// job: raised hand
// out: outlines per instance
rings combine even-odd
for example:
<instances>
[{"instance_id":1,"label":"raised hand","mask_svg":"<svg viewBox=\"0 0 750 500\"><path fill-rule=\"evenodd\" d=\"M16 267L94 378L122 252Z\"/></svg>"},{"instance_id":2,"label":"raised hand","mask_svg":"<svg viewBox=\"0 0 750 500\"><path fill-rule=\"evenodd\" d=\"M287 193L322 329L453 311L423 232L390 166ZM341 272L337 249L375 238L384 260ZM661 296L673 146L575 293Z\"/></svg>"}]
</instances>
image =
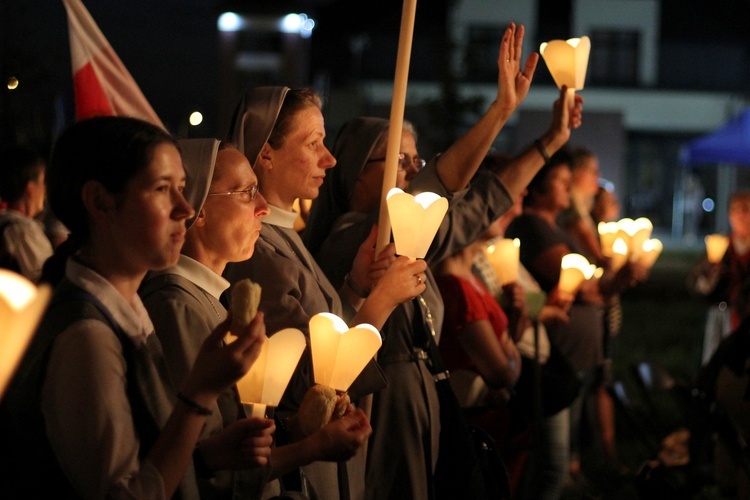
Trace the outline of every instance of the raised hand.
<instances>
[{"instance_id":1,"label":"raised hand","mask_svg":"<svg viewBox=\"0 0 750 500\"><path fill-rule=\"evenodd\" d=\"M501 105L508 115L512 114L526 97L539 59L539 54L535 52L529 56L522 71L521 69L522 51L524 32L524 25L517 26L511 22L505 32L501 42L498 63L499 72L497 102Z\"/></svg>"}]
</instances>

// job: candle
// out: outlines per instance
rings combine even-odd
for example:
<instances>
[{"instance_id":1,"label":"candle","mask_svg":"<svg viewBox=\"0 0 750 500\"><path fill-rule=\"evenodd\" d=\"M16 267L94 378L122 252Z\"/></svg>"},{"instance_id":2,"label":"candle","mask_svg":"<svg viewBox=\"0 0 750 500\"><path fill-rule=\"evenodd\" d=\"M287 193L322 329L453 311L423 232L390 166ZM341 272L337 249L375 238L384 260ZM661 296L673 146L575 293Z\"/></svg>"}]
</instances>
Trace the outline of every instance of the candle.
<instances>
[{"instance_id":1,"label":"candle","mask_svg":"<svg viewBox=\"0 0 750 500\"><path fill-rule=\"evenodd\" d=\"M560 290L574 296L583 281L591 278L595 275L597 268L595 264L590 264L586 258L579 254L572 253L563 256L561 263L561 271L558 286Z\"/></svg>"},{"instance_id":2,"label":"candle","mask_svg":"<svg viewBox=\"0 0 750 500\"><path fill-rule=\"evenodd\" d=\"M505 285L514 282L518 280L518 274L520 251L520 242L519 238L511 239L499 239L485 248L485 254L501 285Z\"/></svg>"},{"instance_id":3,"label":"candle","mask_svg":"<svg viewBox=\"0 0 750 500\"><path fill-rule=\"evenodd\" d=\"M705 237L704 241L705 241L708 260L712 263L719 263L722 259L728 247L730 241L728 236L720 234L712 234Z\"/></svg>"}]
</instances>

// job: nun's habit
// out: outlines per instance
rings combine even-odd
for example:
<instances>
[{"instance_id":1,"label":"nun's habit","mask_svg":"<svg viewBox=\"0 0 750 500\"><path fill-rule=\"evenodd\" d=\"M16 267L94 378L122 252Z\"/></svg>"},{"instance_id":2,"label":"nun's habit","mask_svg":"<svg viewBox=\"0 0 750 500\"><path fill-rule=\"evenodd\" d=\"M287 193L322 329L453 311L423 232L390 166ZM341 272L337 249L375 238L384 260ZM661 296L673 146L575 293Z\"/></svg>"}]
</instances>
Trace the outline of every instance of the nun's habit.
<instances>
[{"instance_id":1,"label":"nun's habit","mask_svg":"<svg viewBox=\"0 0 750 500\"><path fill-rule=\"evenodd\" d=\"M293 225L298 214L270 205L271 213L264 218L260 235L252 258L244 262L228 264L224 276L231 284L247 277L262 286L260 309L265 313L266 327L269 335L286 328L298 328L307 335L309 319L315 314L323 312L333 313L345 319L354 314L350 307L346 314L338 293L302 242ZM229 140L244 147L243 151L255 169L255 162L274 127L285 96L289 89L285 87L259 87L247 92L237 108ZM342 467L330 462L316 462L302 469L321 499L338 500L341 496L338 473L347 469L349 494L352 499L364 499L364 453L361 452ZM283 399L276 415L296 412L304 395L313 382L309 350L306 350ZM353 387L349 392L355 402L356 396Z\"/></svg>"},{"instance_id":2,"label":"nun's habit","mask_svg":"<svg viewBox=\"0 0 750 500\"><path fill-rule=\"evenodd\" d=\"M382 329L383 344L377 358L388 379L388 387L374 394L371 422L374 431L369 442L366 479L368 499L433 499L432 475L436 467L440 429L438 400L434 380L426 360L426 330L421 319L426 311L418 302L406 302L397 307ZM335 286L344 281L343 269L349 269L359 246L365 240L378 216L377 209L371 213L349 212L350 198L356 181L378 142L389 126L388 121L379 118L359 117L347 122L337 136L332 151L337 160L337 167L330 172L313 207L305 232L305 241L317 249L316 258ZM434 159L412 180L408 190L413 193L431 191L449 198L451 207L436 236L426 257L428 264L433 264L473 242L491 223L511 206L513 200L495 175L482 173L481 181L458 193L447 193L439 179ZM428 267L426 289L422 296L434 320L435 334L439 338L443 317L443 303L433 276Z\"/></svg>"},{"instance_id":3,"label":"nun's habit","mask_svg":"<svg viewBox=\"0 0 750 500\"><path fill-rule=\"evenodd\" d=\"M139 290L139 294L153 322L157 336L163 348L164 357L170 377L176 387L182 386L192 367L204 340L227 316L227 312L219 300L220 296L230 286L226 280L201 263L185 255L180 255L177 264L165 270L148 273ZM197 217L206 199L212 179L219 145L219 141L214 139L189 139L179 141L187 180L183 194L194 210ZM218 471L211 474L196 474L201 498L260 498L270 477L271 470L270 466L238 471ZM209 436L245 416L234 388L220 394L212 415L208 417L201 435L201 439ZM278 485L275 481L268 486L275 489L268 496L278 492ZM195 217L186 222L187 228L195 221Z\"/></svg>"}]
</instances>

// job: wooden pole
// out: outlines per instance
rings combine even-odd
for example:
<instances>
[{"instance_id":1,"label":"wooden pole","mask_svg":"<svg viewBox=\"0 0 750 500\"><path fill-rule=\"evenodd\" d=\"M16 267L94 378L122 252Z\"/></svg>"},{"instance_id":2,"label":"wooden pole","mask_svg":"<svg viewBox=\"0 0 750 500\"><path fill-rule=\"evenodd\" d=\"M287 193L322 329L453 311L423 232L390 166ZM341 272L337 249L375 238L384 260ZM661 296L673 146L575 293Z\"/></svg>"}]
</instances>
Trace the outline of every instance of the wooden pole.
<instances>
[{"instance_id":1,"label":"wooden pole","mask_svg":"<svg viewBox=\"0 0 750 500\"><path fill-rule=\"evenodd\" d=\"M391 226L387 208L386 197L389 191L396 186L398 167L398 159L402 134L406 93L413 35L416 6L416 0L404 0L403 6L394 84L386 158L381 198L376 249L376 255L380 253L390 241Z\"/></svg>"}]
</instances>

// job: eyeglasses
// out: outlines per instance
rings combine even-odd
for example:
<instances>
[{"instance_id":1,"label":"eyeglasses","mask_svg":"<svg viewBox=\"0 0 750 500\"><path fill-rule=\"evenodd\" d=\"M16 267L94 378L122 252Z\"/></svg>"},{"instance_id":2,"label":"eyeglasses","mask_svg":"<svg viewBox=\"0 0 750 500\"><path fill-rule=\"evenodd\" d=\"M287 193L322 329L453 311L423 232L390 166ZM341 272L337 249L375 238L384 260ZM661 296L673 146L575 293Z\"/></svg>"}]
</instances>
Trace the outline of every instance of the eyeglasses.
<instances>
[{"instance_id":1,"label":"eyeglasses","mask_svg":"<svg viewBox=\"0 0 750 500\"><path fill-rule=\"evenodd\" d=\"M256 197L258 193L259 189L258 183L245 190L221 192L208 193L207 197L208 196L221 195L239 195L241 200L247 202L253 201Z\"/></svg>"},{"instance_id":2,"label":"eyeglasses","mask_svg":"<svg viewBox=\"0 0 750 500\"><path fill-rule=\"evenodd\" d=\"M399 153L399 167L403 170L405 170L411 166L413 166L416 170L420 170L425 167L426 161L420 157L415 157L411 159L411 162L408 161L406 155L403 153ZM384 157L380 158L367 159L366 163L380 162L384 162L387 158Z\"/></svg>"}]
</instances>

